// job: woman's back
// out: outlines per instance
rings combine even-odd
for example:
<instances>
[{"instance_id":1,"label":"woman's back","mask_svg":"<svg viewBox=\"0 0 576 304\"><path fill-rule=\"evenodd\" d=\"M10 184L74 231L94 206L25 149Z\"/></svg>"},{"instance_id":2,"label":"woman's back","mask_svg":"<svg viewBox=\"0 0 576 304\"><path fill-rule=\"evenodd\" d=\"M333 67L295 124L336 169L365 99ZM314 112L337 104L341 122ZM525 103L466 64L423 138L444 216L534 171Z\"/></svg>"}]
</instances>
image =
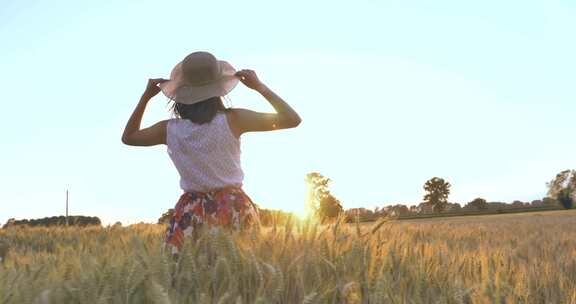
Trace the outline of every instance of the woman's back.
<instances>
[{"instance_id":1,"label":"woman's back","mask_svg":"<svg viewBox=\"0 0 576 304\"><path fill-rule=\"evenodd\" d=\"M240 157L240 140L233 135L228 123L226 112L218 112L211 122L197 125L188 119L172 119L167 122L166 141L169 155L180 174L180 187L186 192L198 191L205 192L219 188L233 186L241 186L244 174L241 168Z\"/></svg>"}]
</instances>

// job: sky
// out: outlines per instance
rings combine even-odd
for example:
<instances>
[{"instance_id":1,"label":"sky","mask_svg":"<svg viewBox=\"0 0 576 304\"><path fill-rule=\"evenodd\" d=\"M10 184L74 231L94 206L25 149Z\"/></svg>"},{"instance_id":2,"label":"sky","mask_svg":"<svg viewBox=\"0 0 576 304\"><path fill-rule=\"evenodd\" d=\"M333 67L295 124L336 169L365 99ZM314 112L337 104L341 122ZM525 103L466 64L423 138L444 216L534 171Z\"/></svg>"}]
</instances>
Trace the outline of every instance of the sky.
<instances>
[{"instance_id":1,"label":"sky","mask_svg":"<svg viewBox=\"0 0 576 304\"><path fill-rule=\"evenodd\" d=\"M576 1L299 1L93 1L27 1L3 0L0 9L0 106L0 224L11 218L36 218L64 214L66 189L70 191L70 214L98 216L105 223L153 222L180 197L179 178L164 146L142 148L123 145L120 140L125 125L149 78L168 78L172 67L188 54L203 49L241 69L255 69L261 80L287 101L303 117L299 128L241 136L245 191L262 207L300 212L304 207L306 173L316 171L332 179L331 190L345 208L382 206L395 203L416 204L422 201L424 181L438 175L453 185L449 200L463 204L479 196L491 201L533 200L546 196L546 183L563 169L576 168L575 114L576 110ZM241 84L228 95L230 106L272 112L267 101ZM166 98L160 94L149 103L142 126L169 118Z\"/></svg>"}]
</instances>

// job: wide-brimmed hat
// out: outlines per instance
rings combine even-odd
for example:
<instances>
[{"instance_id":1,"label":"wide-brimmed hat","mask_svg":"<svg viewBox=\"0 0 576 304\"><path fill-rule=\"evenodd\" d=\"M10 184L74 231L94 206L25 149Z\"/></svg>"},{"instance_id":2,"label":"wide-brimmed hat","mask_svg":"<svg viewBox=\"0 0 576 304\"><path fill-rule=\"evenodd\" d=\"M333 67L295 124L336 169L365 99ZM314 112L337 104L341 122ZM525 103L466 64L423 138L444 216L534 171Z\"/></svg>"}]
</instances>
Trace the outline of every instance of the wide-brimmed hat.
<instances>
[{"instance_id":1,"label":"wide-brimmed hat","mask_svg":"<svg viewBox=\"0 0 576 304\"><path fill-rule=\"evenodd\" d=\"M188 104L193 104L213 97L227 95L238 83L239 79L235 75L236 71L228 62L217 60L215 56L207 52L195 52L190 54L174 67L171 73L169 81L160 84L163 93L169 98L179 103Z\"/></svg>"}]
</instances>

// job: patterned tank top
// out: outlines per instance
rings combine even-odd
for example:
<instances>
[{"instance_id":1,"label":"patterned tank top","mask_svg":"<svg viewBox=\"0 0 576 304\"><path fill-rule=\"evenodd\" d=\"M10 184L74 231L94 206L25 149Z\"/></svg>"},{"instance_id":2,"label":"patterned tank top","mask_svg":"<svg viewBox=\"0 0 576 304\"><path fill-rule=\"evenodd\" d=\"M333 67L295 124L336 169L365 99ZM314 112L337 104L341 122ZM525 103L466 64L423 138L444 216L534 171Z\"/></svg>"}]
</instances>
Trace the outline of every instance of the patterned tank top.
<instances>
[{"instance_id":1,"label":"patterned tank top","mask_svg":"<svg viewBox=\"0 0 576 304\"><path fill-rule=\"evenodd\" d=\"M180 175L180 187L186 192L205 192L229 186L242 186L244 174L241 168L240 157L240 140L233 135L229 126L225 113L219 112L210 123L196 124L187 119L170 119L167 124L166 140L168 153Z\"/></svg>"}]
</instances>

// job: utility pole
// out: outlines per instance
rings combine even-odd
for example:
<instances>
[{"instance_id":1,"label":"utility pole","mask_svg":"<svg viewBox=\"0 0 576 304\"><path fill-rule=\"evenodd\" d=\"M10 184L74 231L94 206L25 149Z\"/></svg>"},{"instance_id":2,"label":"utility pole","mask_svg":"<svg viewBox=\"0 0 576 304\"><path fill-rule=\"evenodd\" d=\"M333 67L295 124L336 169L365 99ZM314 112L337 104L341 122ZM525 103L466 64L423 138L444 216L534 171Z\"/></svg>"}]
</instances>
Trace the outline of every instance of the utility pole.
<instances>
[{"instance_id":1,"label":"utility pole","mask_svg":"<svg viewBox=\"0 0 576 304\"><path fill-rule=\"evenodd\" d=\"M70 191L66 190L66 215L65 222L66 220L66 225L67 227L69 223L68 216L68 208L69 196L69 192Z\"/></svg>"}]
</instances>

